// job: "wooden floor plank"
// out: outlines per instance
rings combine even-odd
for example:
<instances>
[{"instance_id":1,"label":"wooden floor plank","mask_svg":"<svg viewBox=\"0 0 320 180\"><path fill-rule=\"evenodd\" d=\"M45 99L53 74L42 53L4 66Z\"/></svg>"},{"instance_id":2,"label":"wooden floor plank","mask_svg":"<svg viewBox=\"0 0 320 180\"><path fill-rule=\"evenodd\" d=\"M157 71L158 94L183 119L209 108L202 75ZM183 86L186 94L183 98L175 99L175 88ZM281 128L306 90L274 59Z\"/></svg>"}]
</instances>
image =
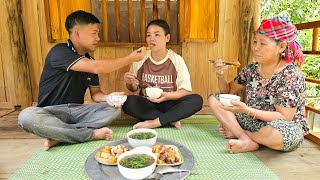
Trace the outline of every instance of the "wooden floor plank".
<instances>
[{"instance_id":1,"label":"wooden floor plank","mask_svg":"<svg viewBox=\"0 0 320 180\"><path fill-rule=\"evenodd\" d=\"M19 112L16 111L5 116L0 119L0 179L6 179L17 170L41 148L43 148L43 144L44 140L30 133L23 131L18 125L17 119ZM295 180L306 179L308 180L319 179L320 165L320 146L319 146L307 139L304 142L296 151L290 152L282 152L271 150L265 147L260 147L260 149L254 153L259 159L282 179L291 179Z\"/></svg>"}]
</instances>

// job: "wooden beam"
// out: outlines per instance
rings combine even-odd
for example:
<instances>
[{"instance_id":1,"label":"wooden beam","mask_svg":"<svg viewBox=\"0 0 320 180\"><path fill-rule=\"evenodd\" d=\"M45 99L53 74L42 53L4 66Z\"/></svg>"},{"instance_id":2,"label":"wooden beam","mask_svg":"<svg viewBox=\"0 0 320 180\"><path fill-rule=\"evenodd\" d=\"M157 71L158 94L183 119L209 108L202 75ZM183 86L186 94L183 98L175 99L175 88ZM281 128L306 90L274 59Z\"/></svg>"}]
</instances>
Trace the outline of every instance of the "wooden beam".
<instances>
[{"instance_id":1,"label":"wooden beam","mask_svg":"<svg viewBox=\"0 0 320 180\"><path fill-rule=\"evenodd\" d=\"M120 22L121 24L120 19L120 4L119 0L115 0L114 2L115 10L116 26L116 41L119 42L120 40L120 31L121 29L120 26L121 28L120 24L121 26Z\"/></svg>"},{"instance_id":2,"label":"wooden beam","mask_svg":"<svg viewBox=\"0 0 320 180\"><path fill-rule=\"evenodd\" d=\"M320 114L320 110L318 109L316 109L310 106L306 106L306 111L310 111L314 112L318 114Z\"/></svg>"},{"instance_id":3,"label":"wooden beam","mask_svg":"<svg viewBox=\"0 0 320 180\"><path fill-rule=\"evenodd\" d=\"M310 130L308 135L304 136L307 138L317 144L320 145L320 134L316 132L315 132L312 130Z\"/></svg>"},{"instance_id":4,"label":"wooden beam","mask_svg":"<svg viewBox=\"0 0 320 180\"><path fill-rule=\"evenodd\" d=\"M306 82L315 83L316 84L320 84L320 80L309 78L305 78Z\"/></svg>"},{"instance_id":5,"label":"wooden beam","mask_svg":"<svg viewBox=\"0 0 320 180\"><path fill-rule=\"evenodd\" d=\"M108 14L107 16L108 9L107 9L108 7L107 0L102 0L102 12L103 28L102 26L103 32L103 40L104 42L108 42L109 37L108 36Z\"/></svg>"},{"instance_id":6,"label":"wooden beam","mask_svg":"<svg viewBox=\"0 0 320 180\"><path fill-rule=\"evenodd\" d=\"M129 32L129 39L132 44L134 41L134 30L133 15L133 11L132 0L128 0L128 16Z\"/></svg>"},{"instance_id":7,"label":"wooden beam","mask_svg":"<svg viewBox=\"0 0 320 180\"><path fill-rule=\"evenodd\" d=\"M298 24L295 24L296 28L298 29L296 30L301 30L308 29L319 28L320 26L320 21L315 21L311 22Z\"/></svg>"},{"instance_id":8,"label":"wooden beam","mask_svg":"<svg viewBox=\"0 0 320 180\"><path fill-rule=\"evenodd\" d=\"M141 38L141 42L145 42L146 40L146 35L145 37L146 29L146 15L145 6L146 0L141 0L140 3L140 13L141 21L140 21L141 23L140 28Z\"/></svg>"},{"instance_id":9,"label":"wooden beam","mask_svg":"<svg viewBox=\"0 0 320 180\"><path fill-rule=\"evenodd\" d=\"M303 51L304 54L317 55L319 55L320 53L320 51Z\"/></svg>"}]
</instances>

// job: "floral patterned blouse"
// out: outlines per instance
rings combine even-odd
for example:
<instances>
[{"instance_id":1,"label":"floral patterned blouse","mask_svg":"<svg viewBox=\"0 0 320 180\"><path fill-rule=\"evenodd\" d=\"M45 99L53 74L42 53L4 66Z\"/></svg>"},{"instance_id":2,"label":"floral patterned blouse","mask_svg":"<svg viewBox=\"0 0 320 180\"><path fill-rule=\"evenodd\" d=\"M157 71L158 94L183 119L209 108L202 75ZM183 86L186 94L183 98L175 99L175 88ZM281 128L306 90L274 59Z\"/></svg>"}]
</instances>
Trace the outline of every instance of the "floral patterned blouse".
<instances>
[{"instance_id":1,"label":"floral patterned blouse","mask_svg":"<svg viewBox=\"0 0 320 180\"><path fill-rule=\"evenodd\" d=\"M296 113L293 119L293 122L300 124L305 132L308 132L308 127L306 122L305 111L305 102L306 90L305 79L300 69L295 65L291 63L286 66L283 70L278 73L273 75L270 79L265 79L259 74L258 69L258 63L253 63L245 67L234 79L235 83L245 86L246 90L246 104L251 107L267 111L275 111L275 105L292 108L297 107Z\"/></svg>"}]
</instances>

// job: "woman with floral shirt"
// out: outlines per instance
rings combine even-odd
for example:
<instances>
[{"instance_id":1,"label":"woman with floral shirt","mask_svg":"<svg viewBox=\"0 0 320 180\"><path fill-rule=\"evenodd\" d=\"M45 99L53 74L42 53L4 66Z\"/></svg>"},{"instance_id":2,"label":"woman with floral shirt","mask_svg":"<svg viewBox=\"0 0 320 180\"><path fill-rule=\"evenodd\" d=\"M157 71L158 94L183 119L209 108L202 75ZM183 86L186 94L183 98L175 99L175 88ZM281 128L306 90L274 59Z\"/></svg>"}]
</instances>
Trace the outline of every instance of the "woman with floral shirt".
<instances>
[{"instance_id":1,"label":"woman with floral shirt","mask_svg":"<svg viewBox=\"0 0 320 180\"><path fill-rule=\"evenodd\" d=\"M219 94L214 94L209 97L209 104L213 113L221 123L219 131L222 136L230 139L227 144L227 149L230 153L234 153L254 151L258 149L260 144L276 150L285 151L292 151L298 148L302 143L304 138L304 134L308 134L308 128L305 116L305 106L304 102L306 90L304 77L301 71L294 63L298 61L302 64L304 60L300 46L295 39L297 31L295 26L284 17L275 17L275 18L263 20L262 23L255 33L253 48L255 63L250 64L243 69L234 80L228 83L224 79L224 71L227 67L222 60L216 60L213 64L214 70L217 74L220 93L229 94L235 94L244 89L246 96L245 102L236 102L232 101L233 106L227 107L222 105L219 99Z\"/></svg>"}]
</instances>

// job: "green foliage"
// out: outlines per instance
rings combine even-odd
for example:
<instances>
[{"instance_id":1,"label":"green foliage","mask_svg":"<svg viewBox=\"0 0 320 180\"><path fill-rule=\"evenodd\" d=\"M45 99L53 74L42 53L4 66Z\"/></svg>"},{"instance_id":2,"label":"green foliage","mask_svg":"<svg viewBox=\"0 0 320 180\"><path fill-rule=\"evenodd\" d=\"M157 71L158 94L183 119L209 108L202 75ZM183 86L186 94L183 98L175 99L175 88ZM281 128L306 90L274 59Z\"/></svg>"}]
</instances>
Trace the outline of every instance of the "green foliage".
<instances>
[{"instance_id":1,"label":"green foliage","mask_svg":"<svg viewBox=\"0 0 320 180\"><path fill-rule=\"evenodd\" d=\"M295 24L314 21L320 21L320 0L261 0L261 19L265 19L270 18L277 16L284 16L288 18ZM307 77L315 79L320 79L320 56L305 56L306 60L302 68L303 73ZM301 45L304 50L311 50L312 46L312 30L304 30L298 32L297 40ZM313 96L320 95L320 85L315 84L311 83L307 83L307 96ZM320 49L320 40L318 46Z\"/></svg>"}]
</instances>

